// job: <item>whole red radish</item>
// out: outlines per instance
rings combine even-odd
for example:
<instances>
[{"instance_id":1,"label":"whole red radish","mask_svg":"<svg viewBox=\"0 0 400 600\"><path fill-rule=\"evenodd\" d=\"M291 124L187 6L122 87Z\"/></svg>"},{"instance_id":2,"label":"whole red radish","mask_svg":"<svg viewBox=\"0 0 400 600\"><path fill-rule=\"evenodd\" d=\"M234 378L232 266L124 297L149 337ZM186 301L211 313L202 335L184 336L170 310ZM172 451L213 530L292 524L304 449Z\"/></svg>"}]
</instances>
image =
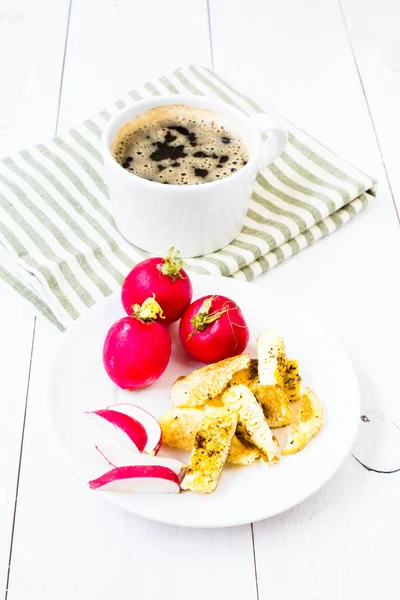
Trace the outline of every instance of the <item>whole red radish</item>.
<instances>
[{"instance_id":1,"label":"whole red radish","mask_svg":"<svg viewBox=\"0 0 400 600\"><path fill-rule=\"evenodd\" d=\"M182 268L182 260L177 260L179 252L172 247L168 252L165 258L156 257L147 259L138 264L132 269L123 282L121 293L121 298L123 306L128 315L132 315L132 306L137 303L141 304L146 299L154 294L158 303L162 308L166 324L178 320L189 305L192 298L192 284L187 274Z\"/></svg>"},{"instance_id":2,"label":"whole red radish","mask_svg":"<svg viewBox=\"0 0 400 600\"><path fill-rule=\"evenodd\" d=\"M179 333L182 344L186 351L194 358L204 363L213 363L241 353L245 350L249 339L249 330L239 307L232 299L219 295L201 297L192 303L185 311L180 322Z\"/></svg>"},{"instance_id":3,"label":"whole red radish","mask_svg":"<svg viewBox=\"0 0 400 600\"><path fill-rule=\"evenodd\" d=\"M148 386L158 379L166 369L171 355L171 340L168 330L155 320L158 317L162 316L162 310L154 298L148 298L141 305L134 305L132 311L134 315L118 320L108 331L103 348L103 362L107 373L114 383L123 389L132 390Z\"/></svg>"}]
</instances>

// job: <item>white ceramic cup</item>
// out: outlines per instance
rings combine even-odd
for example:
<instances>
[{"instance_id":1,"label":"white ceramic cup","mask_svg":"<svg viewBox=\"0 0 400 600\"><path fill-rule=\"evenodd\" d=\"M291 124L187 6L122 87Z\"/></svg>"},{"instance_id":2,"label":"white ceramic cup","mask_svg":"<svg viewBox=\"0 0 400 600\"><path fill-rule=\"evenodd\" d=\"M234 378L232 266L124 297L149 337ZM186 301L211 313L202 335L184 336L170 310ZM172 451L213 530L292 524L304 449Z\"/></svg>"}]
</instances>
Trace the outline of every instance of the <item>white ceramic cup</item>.
<instances>
[{"instance_id":1,"label":"white ceramic cup","mask_svg":"<svg viewBox=\"0 0 400 600\"><path fill-rule=\"evenodd\" d=\"M174 246L179 249L182 257L187 258L211 253L226 246L237 237L241 230L249 207L251 192L258 170L270 164L281 154L287 142L287 132L281 119L264 113L251 117L225 103L202 96L171 95L155 97L141 101L123 110L108 123L102 137L104 168L116 225L123 236L136 246L153 254L164 255L169 247ZM211 110L230 120L241 133L241 138L249 153L249 159L246 165L233 174L220 180L196 185L165 185L139 177L125 170L113 157L110 148L120 128L136 116L152 108L175 104ZM263 141L262 133L267 133L267 139Z\"/></svg>"}]
</instances>

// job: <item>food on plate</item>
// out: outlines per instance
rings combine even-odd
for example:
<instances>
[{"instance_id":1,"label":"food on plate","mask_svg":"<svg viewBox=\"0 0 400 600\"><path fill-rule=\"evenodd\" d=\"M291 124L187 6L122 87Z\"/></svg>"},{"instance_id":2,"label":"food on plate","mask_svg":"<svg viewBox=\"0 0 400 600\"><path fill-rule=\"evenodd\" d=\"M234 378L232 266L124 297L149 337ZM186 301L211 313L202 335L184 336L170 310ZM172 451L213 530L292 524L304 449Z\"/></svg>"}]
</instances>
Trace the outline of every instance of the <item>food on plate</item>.
<instances>
[{"instance_id":1,"label":"food on plate","mask_svg":"<svg viewBox=\"0 0 400 600\"><path fill-rule=\"evenodd\" d=\"M99 435L97 439L99 439L101 430L101 437L113 444L132 448L138 452L143 452L147 444L148 439L146 430L140 422L120 412L110 409L101 409L86 413L90 419L97 424L99 431Z\"/></svg>"},{"instance_id":2,"label":"food on plate","mask_svg":"<svg viewBox=\"0 0 400 600\"><path fill-rule=\"evenodd\" d=\"M279 428L292 425L288 443L281 455L291 454L300 450L322 426L322 409L314 393L308 387L301 398L300 408L293 422L293 415L297 407L295 400L300 396L301 384L298 362L293 359L287 360L284 339L272 329L266 329L257 338L257 359L252 359L249 354L243 354L200 368L185 376L178 378L171 388L171 399L174 407L167 410L159 419L162 431L163 443L188 451L192 450L192 461L205 457L199 448L198 439L204 440L203 430L206 424L208 431L214 427L212 415L221 414L222 407L228 408L236 415L237 423L231 440L226 462L241 465L249 465L259 458L269 465L279 462L279 443L271 428ZM213 461L206 464L207 478L202 477L205 473L199 468L191 469L185 477L185 488L197 491L213 491L221 473L221 464ZM209 445L214 439L214 433L207 438Z\"/></svg>"},{"instance_id":3,"label":"food on plate","mask_svg":"<svg viewBox=\"0 0 400 600\"><path fill-rule=\"evenodd\" d=\"M147 298L141 306L135 304L133 315L119 320L108 331L103 348L103 362L107 373L113 382L124 390L132 390L142 388L151 384L159 378L165 370L170 359L171 351L171 339L168 330L155 319L162 314L162 309L154 298Z\"/></svg>"},{"instance_id":4,"label":"food on plate","mask_svg":"<svg viewBox=\"0 0 400 600\"><path fill-rule=\"evenodd\" d=\"M257 448L248 443L244 440L240 439L235 435L232 440L228 455L228 463L241 466L245 466L252 463L260 457L260 453Z\"/></svg>"},{"instance_id":5,"label":"food on plate","mask_svg":"<svg viewBox=\"0 0 400 600\"><path fill-rule=\"evenodd\" d=\"M172 386L170 397L173 405L183 407L191 407L202 406L213 400L224 391L233 375L249 366L252 357L248 354L241 354L198 369L194 371L189 375L178 378Z\"/></svg>"},{"instance_id":6,"label":"food on plate","mask_svg":"<svg viewBox=\"0 0 400 600\"><path fill-rule=\"evenodd\" d=\"M249 367L235 374L232 378L228 385L230 386L237 385L246 385L252 392L262 407L267 424L272 428L276 428L285 426L291 423L293 415L289 401L284 390L275 386L264 386L259 383L258 372L258 359L252 359Z\"/></svg>"},{"instance_id":7,"label":"food on plate","mask_svg":"<svg viewBox=\"0 0 400 600\"><path fill-rule=\"evenodd\" d=\"M271 431L265 419L262 408L249 388L244 385L237 385L229 387L222 395L222 401L224 405L230 408L237 413L237 432L244 437L244 439L253 445L260 451L262 459L267 463L279 461L278 453L279 449L278 444Z\"/></svg>"},{"instance_id":8,"label":"food on plate","mask_svg":"<svg viewBox=\"0 0 400 600\"><path fill-rule=\"evenodd\" d=\"M258 374L259 386L255 392L272 427L281 427L289 424L293 416L289 401L286 395L284 384L284 376L286 372L286 361L285 344L283 338L272 329L265 329L258 337L257 342Z\"/></svg>"},{"instance_id":9,"label":"food on plate","mask_svg":"<svg viewBox=\"0 0 400 600\"><path fill-rule=\"evenodd\" d=\"M210 295L195 300L185 311L180 321L179 332L181 343L190 356L204 363L213 363L243 353L248 343L249 337L249 331L245 320L238 305L232 300L224 296L218 295Z\"/></svg>"},{"instance_id":10,"label":"food on plate","mask_svg":"<svg viewBox=\"0 0 400 600\"><path fill-rule=\"evenodd\" d=\"M272 386L267 386L257 385L252 390L263 409L264 415L268 424L272 428L277 428L287 426L292 422L293 412L285 391L280 388L276 388Z\"/></svg>"},{"instance_id":11,"label":"food on plate","mask_svg":"<svg viewBox=\"0 0 400 600\"><path fill-rule=\"evenodd\" d=\"M162 442L162 434L160 425L157 419L147 411L140 407L129 403L121 403L109 406L107 409L121 413L142 424L146 432L147 437L147 441L143 451L149 454L157 454Z\"/></svg>"},{"instance_id":12,"label":"food on plate","mask_svg":"<svg viewBox=\"0 0 400 600\"><path fill-rule=\"evenodd\" d=\"M198 430L205 415L205 408L185 408L173 407L166 411L159 419L162 431L162 437L163 443L186 451L191 452L194 446L195 437ZM257 449L240 440L234 435L229 451L227 462L238 465L245 465L250 464L260 457L260 455Z\"/></svg>"},{"instance_id":13,"label":"food on plate","mask_svg":"<svg viewBox=\"0 0 400 600\"><path fill-rule=\"evenodd\" d=\"M298 361L293 359L286 359L286 366L284 374L284 386L286 395L290 402L294 402L301 399L301 379L299 371Z\"/></svg>"},{"instance_id":14,"label":"food on plate","mask_svg":"<svg viewBox=\"0 0 400 600\"><path fill-rule=\"evenodd\" d=\"M182 260L178 260L179 251L171 247L164 258L149 258L139 263L132 269L123 282L121 293L121 300L126 313L131 316L134 312L134 305L141 304L148 298L154 295L163 312L165 322L170 323L178 320L190 304L192 297L192 285L189 277L182 267ZM163 318L159 315L155 318L159 321Z\"/></svg>"},{"instance_id":15,"label":"food on plate","mask_svg":"<svg viewBox=\"0 0 400 600\"><path fill-rule=\"evenodd\" d=\"M204 417L204 411L203 407L197 408L190 408L186 407L182 408L174 407L167 410L159 419L162 432L162 442L170 446L190 452L192 451L196 434Z\"/></svg>"},{"instance_id":16,"label":"food on plate","mask_svg":"<svg viewBox=\"0 0 400 600\"><path fill-rule=\"evenodd\" d=\"M319 400L310 388L306 388L301 398L299 409L296 416L286 445L282 452L282 455L288 455L298 453L320 430L323 423L323 410Z\"/></svg>"},{"instance_id":17,"label":"food on plate","mask_svg":"<svg viewBox=\"0 0 400 600\"><path fill-rule=\"evenodd\" d=\"M258 378L258 360L252 358L249 362L247 366L243 369L239 371L234 374L229 382L229 386L236 385L245 385L250 388L256 387L259 383Z\"/></svg>"},{"instance_id":18,"label":"food on plate","mask_svg":"<svg viewBox=\"0 0 400 600\"><path fill-rule=\"evenodd\" d=\"M103 441L99 444L114 445L117 447L124 447L131 448L137 452L144 452L148 454L157 454L162 442L162 434L160 425L157 419L147 411L139 407L129 403L123 403L112 405L104 409L97 410L86 413L98 426L102 432ZM100 431L97 429L96 434L97 444L100 439Z\"/></svg>"},{"instance_id":19,"label":"food on plate","mask_svg":"<svg viewBox=\"0 0 400 600\"><path fill-rule=\"evenodd\" d=\"M140 407L127 403L123 403L87 413L103 427L105 437L94 445L112 469L89 482L91 489L132 492L178 493L180 489L208 493L216 490L225 463L242 466L250 465L259 458L268 465L278 463L281 457L299 452L322 427L323 411L318 399L309 387L301 394L301 379L297 359L287 360L284 339L272 329L266 329L257 337L257 359L246 353L239 353L206 365L176 380L171 389L170 398L173 404L158 420ZM142 305L133 306L134 314L119 321L110 329L104 348L104 364L115 382L130 389L151 383L166 367L171 351L171 341L167 329L154 320L163 311L154 298L147 298ZM208 327L211 352L217 347L228 350L223 339L218 342L218 328L211 330L216 323L230 314L230 300L220 296L209 296L199 299L196 311L189 312L196 302L187 309L181 322L189 314L189 322L195 333L186 329L189 341L200 334L198 349L207 350L206 340ZM191 452L188 468L179 460L157 454L162 444ZM291 425L287 442L282 453L273 430ZM241 346L247 345L248 333L246 324ZM206 319L204 327L197 330L198 318ZM222 323L219 333L227 334L226 324ZM211 357L204 354L201 359L206 362ZM237 316L241 311L234 305Z\"/></svg>"},{"instance_id":20,"label":"food on plate","mask_svg":"<svg viewBox=\"0 0 400 600\"><path fill-rule=\"evenodd\" d=\"M156 465L135 465L114 468L101 476L89 482L89 486L92 490L96 490L131 493L180 493L180 482L176 473L168 467Z\"/></svg>"},{"instance_id":21,"label":"food on plate","mask_svg":"<svg viewBox=\"0 0 400 600\"><path fill-rule=\"evenodd\" d=\"M257 341L258 375L260 385L274 386L283 389L284 387L284 375L286 364L285 346L283 338L276 333L273 329L267 329L258 336Z\"/></svg>"},{"instance_id":22,"label":"food on plate","mask_svg":"<svg viewBox=\"0 0 400 600\"><path fill-rule=\"evenodd\" d=\"M208 406L205 411L205 415L196 434L194 445L187 471L181 485L183 490L190 490L205 493L210 493L214 491L218 484L222 470L227 459L229 450L237 425L237 412L227 407L216 408Z\"/></svg>"},{"instance_id":23,"label":"food on plate","mask_svg":"<svg viewBox=\"0 0 400 600\"><path fill-rule=\"evenodd\" d=\"M180 482L186 469L182 462L172 458L155 456L161 445L161 428L157 420L151 414L139 407L128 403L123 403L86 413L93 419L97 420L99 424L105 426L105 445L96 443L95 447L112 469L89 482L89 486L93 489L124 492L178 493L180 489Z\"/></svg>"},{"instance_id":24,"label":"food on plate","mask_svg":"<svg viewBox=\"0 0 400 600\"><path fill-rule=\"evenodd\" d=\"M103 458L108 462L110 466L114 468L128 466L162 466L170 468L181 479L186 468L183 462L174 458L168 457L156 456L145 454L140 454L130 449L116 446L96 446L96 448Z\"/></svg>"}]
</instances>

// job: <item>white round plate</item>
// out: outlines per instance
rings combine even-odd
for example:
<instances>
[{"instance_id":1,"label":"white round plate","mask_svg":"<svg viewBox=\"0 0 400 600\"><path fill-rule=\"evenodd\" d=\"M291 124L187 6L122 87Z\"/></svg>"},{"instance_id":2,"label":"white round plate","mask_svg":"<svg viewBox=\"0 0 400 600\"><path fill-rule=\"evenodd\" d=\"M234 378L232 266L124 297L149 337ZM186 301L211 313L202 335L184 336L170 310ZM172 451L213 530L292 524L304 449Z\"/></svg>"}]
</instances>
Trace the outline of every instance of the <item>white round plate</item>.
<instances>
[{"instance_id":1,"label":"white round plate","mask_svg":"<svg viewBox=\"0 0 400 600\"><path fill-rule=\"evenodd\" d=\"M129 494L95 491L125 509L143 517L169 524L197 527L224 527L254 522L280 513L301 502L318 490L336 471L350 450L358 427L360 411L358 383L351 363L345 352L329 331L312 316L298 307L294 296L287 299L278 296L268 290L248 283L222 277L192 276L195 298L209 294L221 294L232 298L241 308L251 332L248 350L254 357L256 336L267 327L274 327L285 339L288 357L298 359L304 385L310 386L320 399L324 410L324 424L319 434L298 454L282 458L277 465L268 467L260 461L245 467L225 466L217 491L209 495L188 492L172 495ZM93 446L93 439L85 412L118 403L129 402L143 407L158 417L170 407L169 392L172 384L178 376L185 375L201 365L188 357L180 345L176 325L172 326L173 351L170 363L165 373L155 384L143 390L131 392L120 390L109 379L102 364L102 345L109 327L119 318L125 316L118 294L114 294L82 316L64 336L52 369L50 407L55 430L68 456L86 482L99 475L99 456ZM161 454L188 458L188 454L163 446ZM106 473L108 465L101 463L101 469Z\"/></svg>"}]
</instances>

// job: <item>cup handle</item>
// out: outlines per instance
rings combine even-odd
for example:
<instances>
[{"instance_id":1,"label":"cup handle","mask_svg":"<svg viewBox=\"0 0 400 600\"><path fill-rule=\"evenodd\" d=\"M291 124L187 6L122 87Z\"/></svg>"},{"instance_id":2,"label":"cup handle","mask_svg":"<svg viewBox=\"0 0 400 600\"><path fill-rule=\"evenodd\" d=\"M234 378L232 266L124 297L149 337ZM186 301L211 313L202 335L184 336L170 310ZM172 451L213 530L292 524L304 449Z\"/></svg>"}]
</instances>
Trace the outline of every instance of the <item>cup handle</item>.
<instances>
[{"instance_id":1,"label":"cup handle","mask_svg":"<svg viewBox=\"0 0 400 600\"><path fill-rule=\"evenodd\" d=\"M276 160L283 151L288 141L288 132L284 120L277 116L264 113L251 116L250 118L262 135L267 135L266 139L263 139L261 153L260 168L264 167Z\"/></svg>"}]
</instances>

